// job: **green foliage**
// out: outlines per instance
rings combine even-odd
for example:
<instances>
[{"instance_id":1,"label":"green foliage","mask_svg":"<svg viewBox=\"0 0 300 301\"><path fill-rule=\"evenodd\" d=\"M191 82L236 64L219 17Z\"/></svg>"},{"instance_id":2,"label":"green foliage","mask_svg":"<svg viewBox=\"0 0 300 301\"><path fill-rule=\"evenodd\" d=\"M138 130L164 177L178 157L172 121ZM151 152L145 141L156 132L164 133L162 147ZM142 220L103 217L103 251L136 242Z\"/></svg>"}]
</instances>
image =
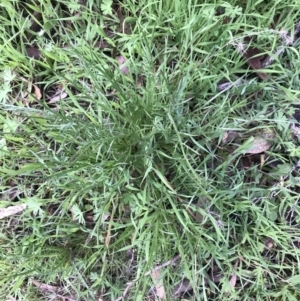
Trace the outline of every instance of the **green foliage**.
<instances>
[{"instance_id":1,"label":"green foliage","mask_svg":"<svg viewBox=\"0 0 300 301\"><path fill-rule=\"evenodd\" d=\"M105 14L112 15L113 13L112 9L113 1L111 0L102 0L101 7L101 9L104 15Z\"/></svg>"},{"instance_id":2,"label":"green foliage","mask_svg":"<svg viewBox=\"0 0 300 301\"><path fill-rule=\"evenodd\" d=\"M28 206L21 214L0 220L0 295L2 299L10 296L20 300L51 300L58 294L76 300L115 300L126 291L128 300L141 300L151 297L156 281L151 273L152 269L180 255L182 259L159 269L168 299L176 299L174 288L186 279L193 288L192 300L299 300L299 211L298 206L299 178L299 141L289 126L298 103L299 87L298 41L285 47L286 51L265 70L272 78L262 81L248 66L238 46L247 48L245 37L252 39L251 46L259 48L262 53L272 54L282 45L282 29L291 32L299 16L299 5L297 1L172 1L124 1L117 3L108 0L58 1L55 6L45 0L38 5L21 1L4 1L1 5L0 42L2 79L0 86L0 166L1 208L24 203ZM266 132L271 133L270 144L263 157L251 154L254 138ZM28 46L39 46L41 57L36 60L25 55ZM40 289L35 281L58 288L59 292ZM117 61L122 56L129 73L122 72ZM119 5L124 15L124 23L114 16ZM231 88L219 91L219 83L235 83ZM30 30L33 15L37 20L37 31ZM108 41L104 48L99 47L98 41ZM271 25L276 18L277 27L271 31ZM37 97L40 90L42 98Z\"/></svg>"}]
</instances>

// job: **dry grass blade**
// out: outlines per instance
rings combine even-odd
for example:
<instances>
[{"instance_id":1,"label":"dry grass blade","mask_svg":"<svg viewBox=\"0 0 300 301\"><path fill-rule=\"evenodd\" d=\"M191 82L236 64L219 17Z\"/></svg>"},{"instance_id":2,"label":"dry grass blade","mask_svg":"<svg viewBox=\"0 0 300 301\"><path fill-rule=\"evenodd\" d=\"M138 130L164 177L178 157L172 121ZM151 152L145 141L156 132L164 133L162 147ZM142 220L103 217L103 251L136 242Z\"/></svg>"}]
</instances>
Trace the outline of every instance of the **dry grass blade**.
<instances>
[{"instance_id":1,"label":"dry grass blade","mask_svg":"<svg viewBox=\"0 0 300 301\"><path fill-rule=\"evenodd\" d=\"M55 293L56 300L69 301L75 301L76 299L75 297L69 296L64 296L60 294L58 294L60 287L50 285L42 283L36 280L32 279L31 281L33 285L34 285L42 292L50 292Z\"/></svg>"},{"instance_id":2,"label":"dry grass blade","mask_svg":"<svg viewBox=\"0 0 300 301\"><path fill-rule=\"evenodd\" d=\"M59 291L59 287L46 284L40 282L36 280L32 279L31 282L42 291L58 292Z\"/></svg>"},{"instance_id":3,"label":"dry grass blade","mask_svg":"<svg viewBox=\"0 0 300 301\"><path fill-rule=\"evenodd\" d=\"M148 276L149 275L153 273L151 272L157 271L172 264L173 264L181 258L181 255L180 254L176 256L172 259L162 264L157 266L153 269L152 270L145 273L144 276Z\"/></svg>"}]
</instances>

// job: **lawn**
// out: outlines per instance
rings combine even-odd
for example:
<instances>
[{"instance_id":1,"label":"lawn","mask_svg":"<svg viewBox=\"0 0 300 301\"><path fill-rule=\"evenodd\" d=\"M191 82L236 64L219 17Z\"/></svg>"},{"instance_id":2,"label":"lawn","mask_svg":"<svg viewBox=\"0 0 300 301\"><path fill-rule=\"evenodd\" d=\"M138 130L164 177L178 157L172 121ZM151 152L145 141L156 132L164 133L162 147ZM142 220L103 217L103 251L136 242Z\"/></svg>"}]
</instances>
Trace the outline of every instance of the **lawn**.
<instances>
[{"instance_id":1,"label":"lawn","mask_svg":"<svg viewBox=\"0 0 300 301\"><path fill-rule=\"evenodd\" d=\"M229 0L159 0L155 1L113 0L2 0L0 4L0 230L0 300L13 301L61 300L65 301L180 300L300 300L300 209L298 205L300 186L300 2L296 0Z\"/></svg>"}]
</instances>

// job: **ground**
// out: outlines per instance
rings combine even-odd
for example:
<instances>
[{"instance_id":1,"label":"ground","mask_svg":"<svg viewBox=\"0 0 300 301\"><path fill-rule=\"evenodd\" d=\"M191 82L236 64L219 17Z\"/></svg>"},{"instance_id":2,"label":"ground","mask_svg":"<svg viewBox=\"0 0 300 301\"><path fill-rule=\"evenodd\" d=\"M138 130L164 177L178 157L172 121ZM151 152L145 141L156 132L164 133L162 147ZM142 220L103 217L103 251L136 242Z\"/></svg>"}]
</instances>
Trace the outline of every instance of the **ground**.
<instances>
[{"instance_id":1,"label":"ground","mask_svg":"<svg viewBox=\"0 0 300 301\"><path fill-rule=\"evenodd\" d=\"M1 67L0 96L0 167L1 183L0 218L0 300L98 300L299 300L300 212L298 205L300 172L299 81L300 1L250 1L160 0L156 1L44 0L20 1L2 0L0 7L0 63Z\"/></svg>"}]
</instances>

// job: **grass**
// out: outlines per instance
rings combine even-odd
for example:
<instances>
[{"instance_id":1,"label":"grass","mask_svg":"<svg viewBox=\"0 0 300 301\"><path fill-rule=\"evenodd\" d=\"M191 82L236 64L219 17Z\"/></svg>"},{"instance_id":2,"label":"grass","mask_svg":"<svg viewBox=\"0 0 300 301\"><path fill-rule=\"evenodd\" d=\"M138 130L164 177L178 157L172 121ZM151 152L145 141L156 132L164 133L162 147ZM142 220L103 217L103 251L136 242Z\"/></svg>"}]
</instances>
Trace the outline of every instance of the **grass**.
<instances>
[{"instance_id":1,"label":"grass","mask_svg":"<svg viewBox=\"0 0 300 301\"><path fill-rule=\"evenodd\" d=\"M299 140L290 128L292 117L299 105L299 43L296 37L290 45L285 45L287 34L293 36L294 26L298 22L300 4L296 1L190 1L102 1L1 1L0 65L2 72L1 91L0 136L1 209L26 203L27 209L20 213L0 219L0 300L122 300L153 300L164 297L168 300L299 300L299 251ZM248 45L258 48L261 53L272 55L283 43L286 51L262 71L270 76L262 81L249 66L243 54ZM257 147L252 137L264 136L267 130L271 145L260 154L250 154L249 150ZM40 58L28 58L26 48L35 46L40 49ZM122 54L130 72L121 72L117 59ZM54 102L54 93L64 90L68 96ZM242 82L229 89L219 90L219 84ZM102 38L108 43L105 48L94 47ZM185 286L194 289L183 295ZM108 38L108 28L113 34Z\"/></svg>"}]
</instances>

